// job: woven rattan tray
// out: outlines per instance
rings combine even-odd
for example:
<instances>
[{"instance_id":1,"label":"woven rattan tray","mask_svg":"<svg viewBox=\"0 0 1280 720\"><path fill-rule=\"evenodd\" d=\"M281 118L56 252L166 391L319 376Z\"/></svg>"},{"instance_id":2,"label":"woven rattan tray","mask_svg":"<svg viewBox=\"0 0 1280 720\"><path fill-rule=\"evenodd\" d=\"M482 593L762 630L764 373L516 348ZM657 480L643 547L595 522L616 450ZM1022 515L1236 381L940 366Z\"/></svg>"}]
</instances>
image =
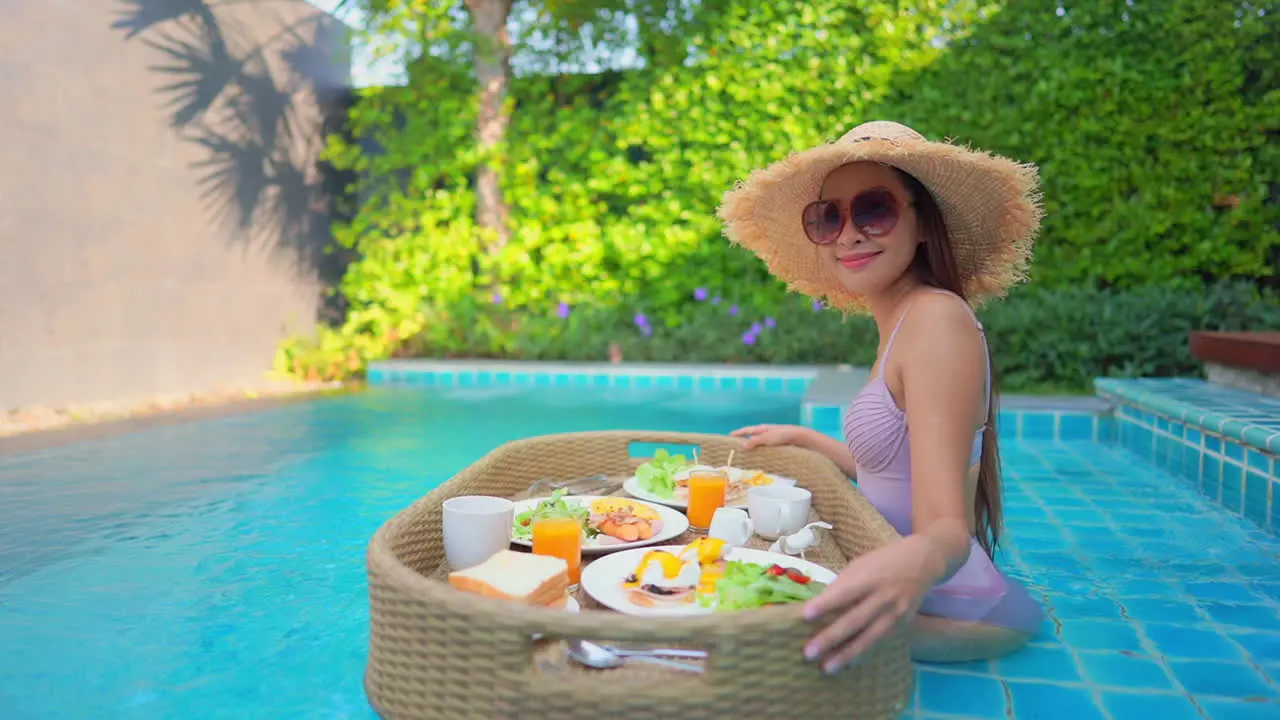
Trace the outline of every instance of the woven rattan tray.
<instances>
[{"instance_id":1,"label":"woven rattan tray","mask_svg":"<svg viewBox=\"0 0 1280 720\"><path fill-rule=\"evenodd\" d=\"M875 720L897 718L907 704L913 678L904 635L883 642L859 664L830 677L801 659L804 642L815 632L794 606L694 617L654 619L626 616L585 605L581 613L546 610L455 591L444 580L441 504L449 497L474 494L514 496L538 479L629 474L634 467L632 444L697 447L701 459L720 464L736 449L735 464L792 477L813 493L813 511L835 527L828 541L809 558L836 571L844 561L895 540L898 535L831 462L816 454L795 448L765 448L742 454L740 442L723 436L615 431L544 436L505 444L388 521L373 537L368 552L371 640L365 683L370 702L383 718L449 720L551 717L557 720L599 720L603 717L660 716L687 720L753 718L853 718ZM599 672L562 663L555 644L561 638L581 638L616 644L698 647L709 651L705 673L677 673L633 667Z\"/></svg>"}]
</instances>

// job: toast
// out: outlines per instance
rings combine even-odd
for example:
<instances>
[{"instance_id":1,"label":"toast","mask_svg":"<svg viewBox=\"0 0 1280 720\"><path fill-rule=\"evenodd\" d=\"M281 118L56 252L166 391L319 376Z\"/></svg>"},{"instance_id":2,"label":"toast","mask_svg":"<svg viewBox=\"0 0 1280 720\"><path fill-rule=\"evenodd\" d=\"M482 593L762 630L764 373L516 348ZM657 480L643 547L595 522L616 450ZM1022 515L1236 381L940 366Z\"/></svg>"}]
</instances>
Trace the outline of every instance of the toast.
<instances>
[{"instance_id":1,"label":"toast","mask_svg":"<svg viewBox=\"0 0 1280 720\"><path fill-rule=\"evenodd\" d=\"M503 549L480 565L451 573L448 578L450 585L460 590L484 596L544 606L563 605L569 588L568 566L564 559Z\"/></svg>"}]
</instances>

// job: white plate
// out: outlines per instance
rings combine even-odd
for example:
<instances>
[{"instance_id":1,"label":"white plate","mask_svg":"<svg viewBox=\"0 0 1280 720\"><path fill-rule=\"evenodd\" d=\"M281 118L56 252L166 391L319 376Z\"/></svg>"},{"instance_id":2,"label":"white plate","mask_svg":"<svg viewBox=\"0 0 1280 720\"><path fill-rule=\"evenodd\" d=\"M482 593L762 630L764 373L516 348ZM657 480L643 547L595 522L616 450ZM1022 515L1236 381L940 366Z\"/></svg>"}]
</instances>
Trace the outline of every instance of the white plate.
<instances>
[{"instance_id":1,"label":"white plate","mask_svg":"<svg viewBox=\"0 0 1280 720\"><path fill-rule=\"evenodd\" d=\"M634 474L623 483L623 490L633 496L650 502L677 508L687 508L687 499L667 498L660 497L643 489ZM773 479L774 486L793 486L797 484L796 480L787 477L769 473L764 473ZM750 471L737 468L730 468L730 474L732 479L755 475L757 471ZM747 504L744 496L740 501L733 503L728 503L727 507L746 509ZM677 479L688 476L688 471L676 474Z\"/></svg>"},{"instance_id":2,"label":"white plate","mask_svg":"<svg viewBox=\"0 0 1280 720\"><path fill-rule=\"evenodd\" d=\"M646 552L657 550L677 552L684 547L680 544L631 550L612 554L595 560L584 568L581 577L581 587L589 595L603 605L621 613L639 616L684 616L709 614L713 611L694 602L687 604L653 607L634 604L629 598L629 591L622 588L622 583L634 570ZM745 548L732 548L726 560L746 562L768 566L774 564L799 570L817 582L829 584L835 580L836 575L820 565L792 556Z\"/></svg>"},{"instance_id":3,"label":"white plate","mask_svg":"<svg viewBox=\"0 0 1280 720\"><path fill-rule=\"evenodd\" d=\"M689 526L688 520L684 514L665 506L626 497L589 495L590 496L567 496L563 498L566 503L579 503L588 507L591 502L606 497L615 497L650 508L659 515L662 525L661 530L648 539L625 543L620 541L600 543L602 535L595 538L583 540L582 551L584 555L595 555L642 547L669 541L685 532ZM516 516L533 508L544 498L531 498L513 502ZM532 547L531 541L512 537L512 543L525 547Z\"/></svg>"}]
</instances>

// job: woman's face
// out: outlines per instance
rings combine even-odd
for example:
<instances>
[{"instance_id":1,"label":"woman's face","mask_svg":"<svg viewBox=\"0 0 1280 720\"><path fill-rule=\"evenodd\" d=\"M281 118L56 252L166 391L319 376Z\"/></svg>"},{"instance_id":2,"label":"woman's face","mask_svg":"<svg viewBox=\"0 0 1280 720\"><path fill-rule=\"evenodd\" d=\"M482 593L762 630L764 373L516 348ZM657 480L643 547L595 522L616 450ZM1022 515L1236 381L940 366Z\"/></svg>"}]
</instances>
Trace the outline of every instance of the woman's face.
<instances>
[{"instance_id":1,"label":"woman's face","mask_svg":"<svg viewBox=\"0 0 1280 720\"><path fill-rule=\"evenodd\" d=\"M835 275L850 292L866 297L883 293L905 276L922 240L910 195L897 172L879 163L859 162L842 166L829 174L823 183L821 199L835 201L844 215L844 226L834 242L817 246L824 260L831 263ZM881 234L879 230L888 225L893 228Z\"/></svg>"}]
</instances>

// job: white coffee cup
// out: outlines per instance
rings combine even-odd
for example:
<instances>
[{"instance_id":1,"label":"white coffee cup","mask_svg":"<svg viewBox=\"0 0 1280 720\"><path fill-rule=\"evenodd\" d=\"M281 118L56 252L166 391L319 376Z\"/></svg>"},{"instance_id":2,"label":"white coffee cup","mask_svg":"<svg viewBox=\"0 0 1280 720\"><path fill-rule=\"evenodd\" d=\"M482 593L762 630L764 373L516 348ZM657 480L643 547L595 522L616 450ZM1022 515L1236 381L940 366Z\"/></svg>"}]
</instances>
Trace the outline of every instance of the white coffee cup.
<instances>
[{"instance_id":1,"label":"white coffee cup","mask_svg":"<svg viewBox=\"0 0 1280 720\"><path fill-rule=\"evenodd\" d=\"M754 531L753 523L747 513L735 508L721 507L714 512L708 531L708 537L724 540L729 546L743 546L751 537Z\"/></svg>"},{"instance_id":2,"label":"white coffee cup","mask_svg":"<svg viewBox=\"0 0 1280 720\"><path fill-rule=\"evenodd\" d=\"M491 496L459 496L445 500L442 506L443 516L443 531L446 559L453 570L460 570L479 565L510 545L514 518L514 505L510 500Z\"/></svg>"},{"instance_id":3,"label":"white coffee cup","mask_svg":"<svg viewBox=\"0 0 1280 720\"><path fill-rule=\"evenodd\" d=\"M749 516L754 526L755 533L766 539L774 539L797 532L807 524L811 503L811 492L799 487L770 485L751 488L748 492L747 501Z\"/></svg>"}]
</instances>

